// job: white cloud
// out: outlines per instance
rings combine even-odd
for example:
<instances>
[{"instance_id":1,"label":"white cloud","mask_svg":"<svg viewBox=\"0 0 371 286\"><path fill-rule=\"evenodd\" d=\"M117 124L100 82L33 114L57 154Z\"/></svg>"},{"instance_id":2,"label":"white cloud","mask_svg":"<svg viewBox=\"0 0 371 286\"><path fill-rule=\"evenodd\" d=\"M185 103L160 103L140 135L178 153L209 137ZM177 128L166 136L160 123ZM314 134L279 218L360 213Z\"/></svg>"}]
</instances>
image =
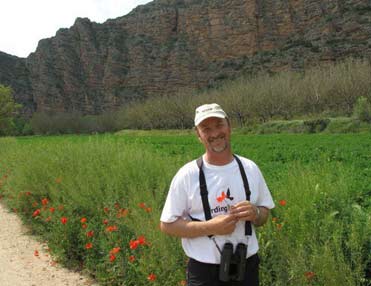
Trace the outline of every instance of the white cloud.
<instances>
[{"instance_id":1,"label":"white cloud","mask_svg":"<svg viewBox=\"0 0 371 286\"><path fill-rule=\"evenodd\" d=\"M71 27L77 17L87 17L92 21L100 23L105 21L109 18L115 18L125 15L137 6L153 1L151 0L53 0L1 0L0 31L0 51L21 57L27 57L31 52L35 51L39 40L54 36L58 29Z\"/></svg>"}]
</instances>

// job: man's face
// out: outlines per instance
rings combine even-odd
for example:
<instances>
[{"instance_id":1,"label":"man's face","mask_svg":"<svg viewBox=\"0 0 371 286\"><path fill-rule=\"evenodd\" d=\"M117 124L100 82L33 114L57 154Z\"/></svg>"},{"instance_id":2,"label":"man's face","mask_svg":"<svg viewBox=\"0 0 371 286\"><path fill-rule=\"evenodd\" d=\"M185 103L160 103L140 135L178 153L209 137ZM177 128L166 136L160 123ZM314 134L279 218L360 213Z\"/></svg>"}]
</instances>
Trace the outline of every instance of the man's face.
<instances>
[{"instance_id":1,"label":"man's face","mask_svg":"<svg viewBox=\"0 0 371 286\"><path fill-rule=\"evenodd\" d=\"M196 129L199 139L203 144L207 150L216 153L220 153L230 148L230 139L231 129L229 124L227 120L223 118L212 117L206 119L199 124Z\"/></svg>"}]
</instances>

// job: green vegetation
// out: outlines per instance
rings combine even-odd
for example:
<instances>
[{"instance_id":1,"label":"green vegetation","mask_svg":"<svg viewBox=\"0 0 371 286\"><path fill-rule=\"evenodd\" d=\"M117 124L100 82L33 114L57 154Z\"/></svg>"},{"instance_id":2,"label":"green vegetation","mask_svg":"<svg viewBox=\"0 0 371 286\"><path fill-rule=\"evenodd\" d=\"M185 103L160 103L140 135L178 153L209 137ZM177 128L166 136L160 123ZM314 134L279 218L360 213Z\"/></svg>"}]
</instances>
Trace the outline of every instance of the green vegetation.
<instances>
[{"instance_id":1,"label":"green vegetation","mask_svg":"<svg viewBox=\"0 0 371 286\"><path fill-rule=\"evenodd\" d=\"M10 133L14 125L13 119L13 115L17 112L15 111L21 106L14 102L14 100L12 96L12 91L10 87L4 86L0 84L0 136L4 136L6 134Z\"/></svg>"},{"instance_id":2,"label":"green vegetation","mask_svg":"<svg viewBox=\"0 0 371 286\"><path fill-rule=\"evenodd\" d=\"M326 130L332 118L345 117L365 123L370 123L371 88L371 66L369 61L349 59L342 62L313 67L303 72L281 72L273 75L265 73L247 76L231 81L224 81L219 87L202 91L180 91L176 94L166 96L152 97L145 100L133 102L115 112L86 116L79 114L61 114L35 113L31 121L31 126L34 134L64 134L113 132L123 129L192 129L194 110L197 106L207 102L216 102L222 105L230 117L234 125L243 128L249 128L254 125L271 124L276 126L275 122L292 121L289 125L296 125L300 119L307 123L295 129L295 132L321 132ZM321 126L311 126L316 122L328 122ZM357 121L353 124L352 132L357 132ZM267 129L265 125L251 130ZM338 129L346 129L351 132L347 126ZM344 121L336 121L337 126Z\"/></svg>"},{"instance_id":3,"label":"green vegetation","mask_svg":"<svg viewBox=\"0 0 371 286\"><path fill-rule=\"evenodd\" d=\"M178 239L169 237L161 233L158 228L159 218L171 179L181 165L201 155L203 148L192 133L179 131L168 132L124 131L114 135L0 138L0 197L12 210L17 212L31 228L32 232L48 242L54 258L65 265L76 268L80 267L95 277L101 285L181 285L185 279L185 258ZM258 230L261 260L261 281L263 286L304 286L313 285L334 286L343 285L370 286L371 246L371 170L370 163L371 137L367 134L326 134L244 135L240 129L232 138L235 152L254 160L262 169L276 203L269 223Z\"/></svg>"}]
</instances>

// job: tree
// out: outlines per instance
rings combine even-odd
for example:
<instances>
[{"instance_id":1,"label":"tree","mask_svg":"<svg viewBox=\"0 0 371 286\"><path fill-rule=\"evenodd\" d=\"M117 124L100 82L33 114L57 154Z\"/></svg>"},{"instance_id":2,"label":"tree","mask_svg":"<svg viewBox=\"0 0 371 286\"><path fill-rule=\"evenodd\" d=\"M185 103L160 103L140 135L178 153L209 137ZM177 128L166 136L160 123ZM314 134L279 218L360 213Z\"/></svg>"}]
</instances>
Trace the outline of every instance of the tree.
<instances>
[{"instance_id":1,"label":"tree","mask_svg":"<svg viewBox=\"0 0 371 286\"><path fill-rule=\"evenodd\" d=\"M17 109L21 106L19 104L15 103L13 98L12 95L12 89L9 87L0 84L0 135L8 135L10 131L13 121L13 117L16 113Z\"/></svg>"}]
</instances>

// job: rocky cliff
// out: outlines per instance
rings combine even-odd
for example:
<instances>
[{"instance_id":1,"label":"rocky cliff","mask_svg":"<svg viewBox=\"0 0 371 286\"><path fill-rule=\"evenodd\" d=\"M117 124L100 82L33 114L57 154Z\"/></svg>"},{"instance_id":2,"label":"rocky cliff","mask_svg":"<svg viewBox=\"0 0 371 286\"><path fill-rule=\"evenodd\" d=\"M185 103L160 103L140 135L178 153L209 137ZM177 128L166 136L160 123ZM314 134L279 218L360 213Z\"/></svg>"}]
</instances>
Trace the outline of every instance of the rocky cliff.
<instances>
[{"instance_id":1,"label":"rocky cliff","mask_svg":"<svg viewBox=\"0 0 371 286\"><path fill-rule=\"evenodd\" d=\"M183 88L191 89L207 87L222 79L232 78L245 73L254 73L261 70L276 71L291 69L304 69L309 66L324 61L333 61L350 56L357 57L371 56L371 2L367 0L163 0L155 0L149 4L140 6L127 15L101 24L78 18L71 28L58 30L55 37L41 40L35 52L24 60L0 53L0 83L11 85L15 91L16 101L23 103L28 111L77 111L86 114L95 114L116 108L136 99L162 94L172 94Z\"/></svg>"}]
</instances>

